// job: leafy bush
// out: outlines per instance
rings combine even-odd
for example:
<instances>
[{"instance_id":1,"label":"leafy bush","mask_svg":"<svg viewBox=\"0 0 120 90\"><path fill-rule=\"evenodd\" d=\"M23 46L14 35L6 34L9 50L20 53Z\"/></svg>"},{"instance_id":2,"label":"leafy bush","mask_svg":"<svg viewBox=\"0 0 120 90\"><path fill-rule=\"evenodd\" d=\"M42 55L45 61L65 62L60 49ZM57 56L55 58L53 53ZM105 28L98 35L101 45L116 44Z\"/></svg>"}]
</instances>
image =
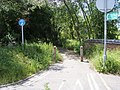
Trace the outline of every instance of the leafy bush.
<instances>
[{"instance_id":1,"label":"leafy bush","mask_svg":"<svg viewBox=\"0 0 120 90\"><path fill-rule=\"evenodd\" d=\"M73 39L69 40L71 39L67 39L64 44L63 46L68 49L76 51L80 52L79 51L79 45L80 47L79 41L75 40L71 40Z\"/></svg>"},{"instance_id":2,"label":"leafy bush","mask_svg":"<svg viewBox=\"0 0 120 90\"><path fill-rule=\"evenodd\" d=\"M108 56L107 60L105 64L105 67L106 71L104 72L108 72L113 74L117 73L115 74L120 74L120 55L119 57L120 53L119 48L118 50L108 51Z\"/></svg>"},{"instance_id":3,"label":"leafy bush","mask_svg":"<svg viewBox=\"0 0 120 90\"><path fill-rule=\"evenodd\" d=\"M113 50L112 51L108 50L107 53L107 59L105 63L105 66L103 66L103 50L100 45L96 45L98 46L94 46L92 48L94 47L94 52L90 52L92 53L90 54L89 55L90 60L96 69L97 71L105 73L118 74L120 75L120 56L119 58L120 53L119 49Z\"/></svg>"},{"instance_id":4,"label":"leafy bush","mask_svg":"<svg viewBox=\"0 0 120 90\"><path fill-rule=\"evenodd\" d=\"M32 44L27 44L26 43L25 48L23 51L20 46L16 47L1 47L0 50L0 85L3 84L14 82L25 78L31 75L32 75L32 74L44 69L47 69L49 65L53 63L54 59L53 61L53 46L52 44L40 43L42 44L34 43ZM59 54L57 50L57 55L56 59L57 61L61 59Z\"/></svg>"},{"instance_id":5,"label":"leafy bush","mask_svg":"<svg viewBox=\"0 0 120 90\"><path fill-rule=\"evenodd\" d=\"M97 54L95 53L101 53L103 49L103 46L101 45L88 44L87 43L84 47L84 56L88 58L90 58L94 56L95 55Z\"/></svg>"}]
</instances>

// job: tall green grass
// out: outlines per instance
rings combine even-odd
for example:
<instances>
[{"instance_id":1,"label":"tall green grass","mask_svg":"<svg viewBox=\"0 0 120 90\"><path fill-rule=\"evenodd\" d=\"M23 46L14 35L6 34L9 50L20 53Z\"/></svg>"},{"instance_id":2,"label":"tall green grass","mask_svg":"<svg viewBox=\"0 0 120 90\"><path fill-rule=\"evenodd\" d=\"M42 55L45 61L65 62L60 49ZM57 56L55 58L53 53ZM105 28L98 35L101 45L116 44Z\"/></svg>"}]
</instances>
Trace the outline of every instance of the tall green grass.
<instances>
[{"instance_id":1,"label":"tall green grass","mask_svg":"<svg viewBox=\"0 0 120 90\"><path fill-rule=\"evenodd\" d=\"M108 50L107 51L107 60L105 62L105 66L103 66L103 61L104 63L103 58L103 47L100 45L94 45L90 48L92 49L86 49L86 56L87 54L86 58L87 56L90 60L90 61L96 69L97 71L105 73L118 74L120 75L120 49Z\"/></svg>"},{"instance_id":2,"label":"tall green grass","mask_svg":"<svg viewBox=\"0 0 120 90\"><path fill-rule=\"evenodd\" d=\"M20 46L14 47L0 47L0 85L8 83L11 83L25 78L41 70L47 69L51 63L52 64L54 62L53 57L53 45L51 44L42 43L38 44L39 43L35 43L31 44L27 44L26 43L25 48L23 51ZM57 55L56 59L58 62L61 58L60 54L59 54L57 50Z\"/></svg>"}]
</instances>

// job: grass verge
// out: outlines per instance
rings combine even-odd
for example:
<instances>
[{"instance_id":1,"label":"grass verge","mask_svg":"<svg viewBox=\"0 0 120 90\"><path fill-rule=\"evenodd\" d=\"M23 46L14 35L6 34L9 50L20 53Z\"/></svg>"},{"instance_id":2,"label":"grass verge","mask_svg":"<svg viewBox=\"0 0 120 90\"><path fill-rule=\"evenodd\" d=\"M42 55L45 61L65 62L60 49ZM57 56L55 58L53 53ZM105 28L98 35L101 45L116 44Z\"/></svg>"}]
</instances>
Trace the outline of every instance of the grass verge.
<instances>
[{"instance_id":1,"label":"grass verge","mask_svg":"<svg viewBox=\"0 0 120 90\"><path fill-rule=\"evenodd\" d=\"M0 85L6 84L8 83L12 83L25 78L41 70L47 69L51 63L52 64L54 62L53 57L53 45L51 44L42 43L38 44L39 43L35 43L31 44L27 44L26 43L25 48L23 51L20 46L14 47L0 47ZM56 59L57 61L61 60L61 57L57 50L57 54Z\"/></svg>"},{"instance_id":2,"label":"grass verge","mask_svg":"<svg viewBox=\"0 0 120 90\"><path fill-rule=\"evenodd\" d=\"M120 49L108 50L107 51L107 60L105 62L105 66L103 66L103 47L100 45L92 45L92 47L91 48L87 48L85 52L87 59L88 57L90 61L96 69L97 71L105 73L117 74L120 75L120 55L119 57L120 53Z\"/></svg>"}]
</instances>

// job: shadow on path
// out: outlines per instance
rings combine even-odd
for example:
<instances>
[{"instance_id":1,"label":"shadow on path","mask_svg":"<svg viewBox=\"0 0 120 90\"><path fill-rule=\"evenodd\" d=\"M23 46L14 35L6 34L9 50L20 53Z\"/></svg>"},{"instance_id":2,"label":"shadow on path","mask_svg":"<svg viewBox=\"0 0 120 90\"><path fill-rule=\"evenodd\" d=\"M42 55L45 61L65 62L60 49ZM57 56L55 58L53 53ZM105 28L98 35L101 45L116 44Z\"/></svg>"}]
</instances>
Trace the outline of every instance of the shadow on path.
<instances>
[{"instance_id":1,"label":"shadow on path","mask_svg":"<svg viewBox=\"0 0 120 90\"><path fill-rule=\"evenodd\" d=\"M74 51L65 49L60 47L58 47L59 52L63 55L67 57L63 59L72 60L80 60L80 58L79 54L75 53ZM89 61L88 60L84 58L83 62L85 63L89 63Z\"/></svg>"},{"instance_id":2,"label":"shadow on path","mask_svg":"<svg viewBox=\"0 0 120 90\"><path fill-rule=\"evenodd\" d=\"M53 65L52 64L49 68L49 70L58 71L60 71L65 68L64 66L57 64Z\"/></svg>"}]
</instances>

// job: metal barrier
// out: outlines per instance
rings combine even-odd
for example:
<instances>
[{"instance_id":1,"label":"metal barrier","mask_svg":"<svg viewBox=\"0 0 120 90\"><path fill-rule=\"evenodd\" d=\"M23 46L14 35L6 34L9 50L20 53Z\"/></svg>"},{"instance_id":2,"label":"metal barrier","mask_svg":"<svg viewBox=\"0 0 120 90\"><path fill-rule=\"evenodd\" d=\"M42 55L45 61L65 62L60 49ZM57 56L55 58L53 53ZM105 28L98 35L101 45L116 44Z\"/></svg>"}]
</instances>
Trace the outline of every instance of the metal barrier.
<instances>
[{"instance_id":1,"label":"metal barrier","mask_svg":"<svg viewBox=\"0 0 120 90\"><path fill-rule=\"evenodd\" d=\"M88 40L84 41L87 43L104 43L104 39L90 39ZM120 45L120 40L117 40L107 39L106 43L109 44L116 44Z\"/></svg>"}]
</instances>

